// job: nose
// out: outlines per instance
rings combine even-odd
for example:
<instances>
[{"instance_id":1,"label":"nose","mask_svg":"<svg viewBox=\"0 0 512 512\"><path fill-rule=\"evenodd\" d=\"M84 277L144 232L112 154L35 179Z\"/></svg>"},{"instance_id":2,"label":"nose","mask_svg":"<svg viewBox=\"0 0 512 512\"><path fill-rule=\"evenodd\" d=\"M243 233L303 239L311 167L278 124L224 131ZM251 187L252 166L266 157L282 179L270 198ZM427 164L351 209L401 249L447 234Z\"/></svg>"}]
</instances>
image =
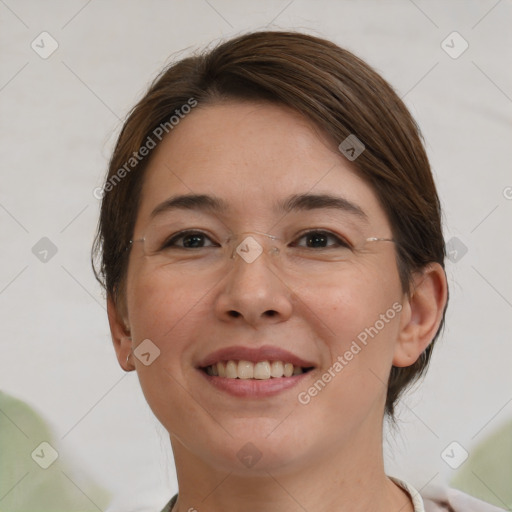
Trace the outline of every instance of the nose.
<instances>
[{"instance_id":1,"label":"nose","mask_svg":"<svg viewBox=\"0 0 512 512\"><path fill-rule=\"evenodd\" d=\"M292 315L292 290L282 279L276 266L272 264L273 250L258 251L256 246L251 240L247 240L238 246L228 268L226 277L222 281L222 288L216 300L215 310L218 317L224 321L232 321L245 322L256 328L259 324L284 322Z\"/></svg>"}]
</instances>

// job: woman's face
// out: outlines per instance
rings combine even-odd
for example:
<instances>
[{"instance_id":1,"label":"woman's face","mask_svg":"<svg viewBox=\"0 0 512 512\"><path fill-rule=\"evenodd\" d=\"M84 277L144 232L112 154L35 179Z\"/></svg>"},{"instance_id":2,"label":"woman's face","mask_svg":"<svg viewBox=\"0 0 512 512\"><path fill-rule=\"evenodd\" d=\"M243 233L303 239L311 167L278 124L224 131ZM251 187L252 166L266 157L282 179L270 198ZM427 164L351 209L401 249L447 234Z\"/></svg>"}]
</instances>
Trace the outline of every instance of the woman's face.
<instances>
[{"instance_id":1,"label":"woman's face","mask_svg":"<svg viewBox=\"0 0 512 512\"><path fill-rule=\"evenodd\" d=\"M298 114L278 105L232 102L194 109L155 150L145 178L135 229L133 243L127 276L125 322L130 331L132 355L144 394L153 412L169 432L174 447L206 463L230 471L275 470L321 458L380 439L388 375L394 360L404 301L395 258L395 244L384 241L369 242L363 248L360 242L369 237L392 238L391 228L373 190L355 173L350 163ZM286 369L274 360L312 370L289 377L236 378L208 375L207 365L224 362L230 375L267 377L270 370L282 375ZM188 207L163 207L172 197L191 195L207 195L222 201L226 209L214 211L189 200ZM224 257L219 244L230 235L248 232L268 233L283 239L279 254L271 254L272 240L264 235L240 235L232 247L241 249L234 258ZM312 200L302 200L298 208L280 209L280 205L299 195L329 195L340 199L338 207ZM167 229L166 236L189 229L203 233L176 239L173 247L154 253L156 239ZM336 238L323 238L318 229L359 244L357 250L339 248ZM302 234L313 228L317 229L311 238ZM344 258L324 257L339 252ZM248 252L258 258L244 258Z\"/></svg>"}]
</instances>

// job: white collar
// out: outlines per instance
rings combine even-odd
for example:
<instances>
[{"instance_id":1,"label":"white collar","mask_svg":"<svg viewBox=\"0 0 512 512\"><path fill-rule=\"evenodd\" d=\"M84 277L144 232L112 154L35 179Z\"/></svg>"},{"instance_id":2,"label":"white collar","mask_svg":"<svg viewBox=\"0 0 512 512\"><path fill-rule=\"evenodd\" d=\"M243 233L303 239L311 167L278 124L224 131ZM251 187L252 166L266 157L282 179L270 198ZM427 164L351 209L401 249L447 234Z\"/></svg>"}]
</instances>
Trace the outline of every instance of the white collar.
<instances>
[{"instance_id":1,"label":"white collar","mask_svg":"<svg viewBox=\"0 0 512 512\"><path fill-rule=\"evenodd\" d=\"M413 486L406 482L402 480L392 476L388 476L390 479L406 491L409 495L413 503L414 508L414 512L425 512L424 503L422 498L420 494Z\"/></svg>"}]
</instances>

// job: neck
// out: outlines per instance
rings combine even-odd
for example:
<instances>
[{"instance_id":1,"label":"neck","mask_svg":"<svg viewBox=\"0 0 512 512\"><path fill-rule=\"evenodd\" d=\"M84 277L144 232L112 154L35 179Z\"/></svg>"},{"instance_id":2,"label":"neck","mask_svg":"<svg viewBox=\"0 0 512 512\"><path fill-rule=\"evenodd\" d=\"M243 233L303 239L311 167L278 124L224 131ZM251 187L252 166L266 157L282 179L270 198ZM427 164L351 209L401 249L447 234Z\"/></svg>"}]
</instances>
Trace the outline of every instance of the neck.
<instances>
[{"instance_id":1,"label":"neck","mask_svg":"<svg viewBox=\"0 0 512 512\"><path fill-rule=\"evenodd\" d=\"M382 431L370 433L362 429L357 432L357 438L338 446L333 446L307 457L307 463L295 462L293 468L270 467L241 474L237 470L227 471L213 467L190 451L178 440L171 436L179 486L179 496L172 512L198 511L221 512L261 512L293 512L307 510L318 512L361 512L369 510L376 512L387 512L394 509L403 512L413 512L413 506L408 495L385 475L382 451Z\"/></svg>"}]
</instances>

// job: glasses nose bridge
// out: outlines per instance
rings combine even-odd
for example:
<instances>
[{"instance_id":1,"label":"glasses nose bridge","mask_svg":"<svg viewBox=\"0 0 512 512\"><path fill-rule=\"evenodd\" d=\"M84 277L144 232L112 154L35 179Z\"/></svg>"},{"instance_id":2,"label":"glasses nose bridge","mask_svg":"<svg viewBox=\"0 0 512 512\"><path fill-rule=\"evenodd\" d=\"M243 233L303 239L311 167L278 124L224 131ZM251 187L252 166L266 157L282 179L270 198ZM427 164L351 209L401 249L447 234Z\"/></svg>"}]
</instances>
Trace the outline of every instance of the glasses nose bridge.
<instances>
[{"instance_id":1,"label":"glasses nose bridge","mask_svg":"<svg viewBox=\"0 0 512 512\"><path fill-rule=\"evenodd\" d=\"M235 260L238 256L247 263L252 263L264 252L270 255L277 255L281 252L280 247L281 239L274 235L257 231L247 231L235 235L230 238L230 258Z\"/></svg>"}]
</instances>

